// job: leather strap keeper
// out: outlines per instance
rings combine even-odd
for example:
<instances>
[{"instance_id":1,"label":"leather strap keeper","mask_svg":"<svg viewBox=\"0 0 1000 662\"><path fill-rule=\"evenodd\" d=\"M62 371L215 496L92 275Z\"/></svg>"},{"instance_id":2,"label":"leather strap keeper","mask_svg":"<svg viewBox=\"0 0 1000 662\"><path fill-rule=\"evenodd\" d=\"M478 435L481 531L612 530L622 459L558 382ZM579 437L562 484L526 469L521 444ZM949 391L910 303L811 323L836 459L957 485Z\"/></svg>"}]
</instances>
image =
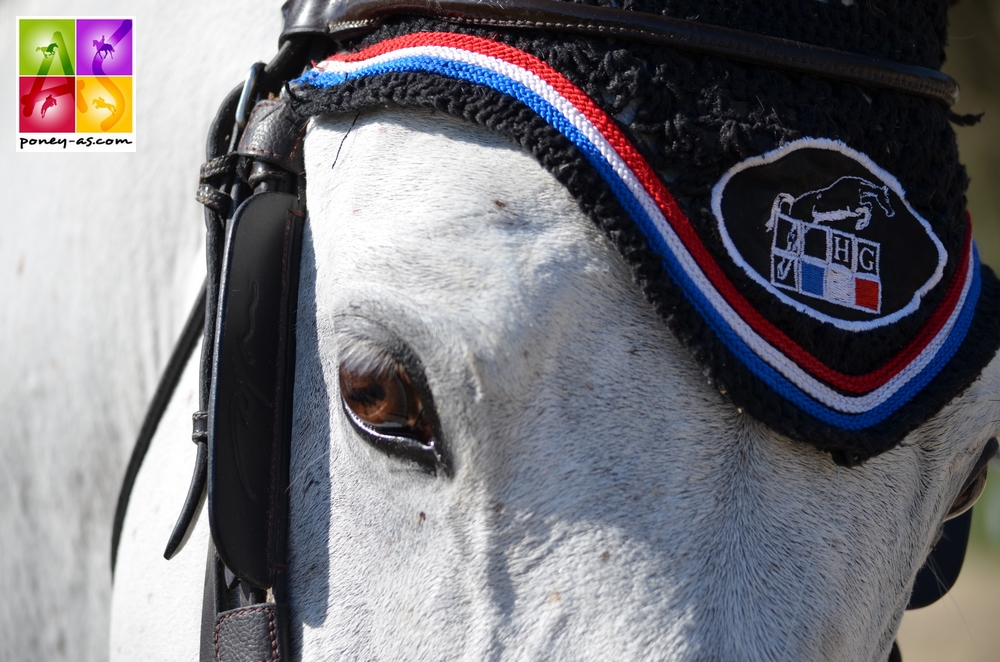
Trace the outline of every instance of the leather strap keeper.
<instances>
[{"instance_id":1,"label":"leather strap keeper","mask_svg":"<svg viewBox=\"0 0 1000 662\"><path fill-rule=\"evenodd\" d=\"M269 603L225 611L218 615L215 628L215 643L216 659L220 662L279 662L284 658L277 632L277 605Z\"/></svg>"},{"instance_id":2,"label":"leather strap keeper","mask_svg":"<svg viewBox=\"0 0 1000 662\"><path fill-rule=\"evenodd\" d=\"M288 111L286 104L280 99L258 101L252 112L239 143L238 154L273 164L296 174L305 173L302 145L305 125L296 123Z\"/></svg>"}]
</instances>

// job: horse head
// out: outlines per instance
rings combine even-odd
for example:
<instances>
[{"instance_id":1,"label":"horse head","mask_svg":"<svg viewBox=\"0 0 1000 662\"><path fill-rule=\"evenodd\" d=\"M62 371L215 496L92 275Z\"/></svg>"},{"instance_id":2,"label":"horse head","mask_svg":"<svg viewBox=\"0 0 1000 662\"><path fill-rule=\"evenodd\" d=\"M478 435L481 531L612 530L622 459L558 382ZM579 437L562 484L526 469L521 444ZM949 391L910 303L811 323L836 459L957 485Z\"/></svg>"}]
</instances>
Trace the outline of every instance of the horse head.
<instances>
[{"instance_id":1,"label":"horse head","mask_svg":"<svg viewBox=\"0 0 1000 662\"><path fill-rule=\"evenodd\" d=\"M297 385L305 395L297 404L291 479L290 577L303 658L346 648L392 659L436 641L436 654L448 657L504 653L602 659L615 654L671 659L725 659L745 654L764 659L882 659L887 655L913 579L941 518L993 433L1000 362L994 359L978 384L896 449L853 468L838 467L829 456L775 433L725 402L633 287L627 266L555 180L528 156L486 132L442 117L394 111L315 121L305 138L311 210L303 259ZM392 384L401 379L414 385L400 420L426 412L437 454L402 446L371 412L387 401L360 403L355 382ZM979 440L959 448L945 442L961 430ZM919 516L900 516L919 502ZM863 559L865 579L851 571ZM369 636L393 628L394 637Z\"/></svg>"},{"instance_id":2,"label":"horse head","mask_svg":"<svg viewBox=\"0 0 1000 662\"><path fill-rule=\"evenodd\" d=\"M905 191L916 207L934 209L921 258L936 309L923 309L922 291L873 268L850 285L878 289L879 315L816 300L801 274L825 259L809 253L793 270L795 298L780 300L746 274L781 248L756 237L792 212L792 194L863 169L907 182L908 155L899 150L864 161L869 145L899 145L926 120L953 142L943 107L885 137L858 85L709 54L566 35L498 36L450 14L456 31L391 21L342 52L324 33L309 48L252 71L251 82L285 66L295 73L230 96L216 125L199 195L209 208L209 265L231 277L239 263L238 230L261 201L280 201L277 279L272 335L289 334L276 365L294 377L282 420L257 426L269 441L287 431L289 446L223 447L217 427L230 410L217 398L229 358L224 340L266 336L246 302L250 287L210 278L206 369L179 361L179 388L151 445L122 530L112 629L115 655L134 658L162 634L176 657L195 655L205 587L208 641L226 641L227 625L256 612L279 623L287 641L265 628L273 647L305 660L349 655L378 659L483 658L832 659L886 660L918 574L948 518L973 501L1000 428L1000 359L995 356L996 279L976 261L961 216L961 190L935 208L921 190ZM239 465L231 485L251 501L288 501L264 514L263 581L231 561L234 514L216 506L227 487L211 473L225 463ZM163 493L184 493L192 453L172 440L187 435L200 386L202 402L194 421L200 468L209 462L209 512L201 512L198 471L172 561L158 561L165 536L139 523L164 520ZM754 252L738 256L720 237L726 218L750 208ZM747 194L730 204L715 194L753 166L780 192ZM151 605L191 604L185 640L145 614ZM280 126L283 151L247 138L260 126ZM857 113L861 133L848 148L832 128ZM893 215L888 190L875 185L860 194ZM845 271L828 257L813 285L824 287ZM816 9L839 26L854 19L826 4ZM939 172L957 168L953 153L933 153ZM977 370L949 370L945 347ZM966 252L941 256L937 232ZM273 481L250 486L253 462ZM899 257L906 248L885 243L879 256ZM889 105L910 91L877 91ZM785 158L794 144L808 169ZM287 480L274 469L288 450ZM293 266L301 222L301 263ZM257 413L277 411L275 398Z\"/></svg>"}]
</instances>

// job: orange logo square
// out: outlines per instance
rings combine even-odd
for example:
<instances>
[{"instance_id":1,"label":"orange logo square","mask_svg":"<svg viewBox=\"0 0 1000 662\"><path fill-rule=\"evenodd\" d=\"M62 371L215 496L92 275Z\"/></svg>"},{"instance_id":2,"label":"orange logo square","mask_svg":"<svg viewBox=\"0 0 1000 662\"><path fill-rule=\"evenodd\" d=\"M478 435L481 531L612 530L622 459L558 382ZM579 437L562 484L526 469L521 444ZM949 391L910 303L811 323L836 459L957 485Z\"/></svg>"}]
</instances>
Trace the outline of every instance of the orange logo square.
<instances>
[{"instance_id":1,"label":"orange logo square","mask_svg":"<svg viewBox=\"0 0 1000 662\"><path fill-rule=\"evenodd\" d=\"M76 132L81 133L131 133L133 129L133 99L132 78L128 76L99 77L87 76L76 76Z\"/></svg>"}]
</instances>

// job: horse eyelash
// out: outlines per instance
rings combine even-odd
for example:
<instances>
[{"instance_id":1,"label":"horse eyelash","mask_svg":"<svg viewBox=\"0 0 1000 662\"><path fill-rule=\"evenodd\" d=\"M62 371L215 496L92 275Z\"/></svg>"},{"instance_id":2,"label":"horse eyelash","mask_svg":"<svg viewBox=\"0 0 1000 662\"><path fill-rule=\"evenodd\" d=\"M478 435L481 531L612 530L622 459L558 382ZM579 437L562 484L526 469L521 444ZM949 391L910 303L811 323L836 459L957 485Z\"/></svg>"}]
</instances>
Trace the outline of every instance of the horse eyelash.
<instances>
[{"instance_id":1,"label":"horse eyelash","mask_svg":"<svg viewBox=\"0 0 1000 662\"><path fill-rule=\"evenodd\" d=\"M389 352L363 342L346 348L340 359L340 364L345 365L352 370L365 373L386 371L392 368L400 361Z\"/></svg>"}]
</instances>

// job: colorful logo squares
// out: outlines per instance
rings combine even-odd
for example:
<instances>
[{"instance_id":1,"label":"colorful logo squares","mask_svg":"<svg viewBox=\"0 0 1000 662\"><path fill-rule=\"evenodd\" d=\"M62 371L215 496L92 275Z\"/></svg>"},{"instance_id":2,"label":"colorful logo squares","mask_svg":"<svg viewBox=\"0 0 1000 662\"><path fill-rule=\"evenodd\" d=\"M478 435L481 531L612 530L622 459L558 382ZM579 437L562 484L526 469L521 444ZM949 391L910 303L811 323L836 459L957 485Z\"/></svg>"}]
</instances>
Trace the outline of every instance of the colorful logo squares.
<instances>
[{"instance_id":1,"label":"colorful logo squares","mask_svg":"<svg viewBox=\"0 0 1000 662\"><path fill-rule=\"evenodd\" d=\"M134 63L133 18L112 18L18 17L17 38L18 71L17 92L18 150L36 147L49 151L46 147L58 143L65 150L73 146L73 151L86 151L96 145L106 149L108 145L117 145L116 151L134 151ZM118 138L106 141L95 136L114 133ZM68 137L63 134L95 134L85 140L78 137Z\"/></svg>"}]
</instances>

